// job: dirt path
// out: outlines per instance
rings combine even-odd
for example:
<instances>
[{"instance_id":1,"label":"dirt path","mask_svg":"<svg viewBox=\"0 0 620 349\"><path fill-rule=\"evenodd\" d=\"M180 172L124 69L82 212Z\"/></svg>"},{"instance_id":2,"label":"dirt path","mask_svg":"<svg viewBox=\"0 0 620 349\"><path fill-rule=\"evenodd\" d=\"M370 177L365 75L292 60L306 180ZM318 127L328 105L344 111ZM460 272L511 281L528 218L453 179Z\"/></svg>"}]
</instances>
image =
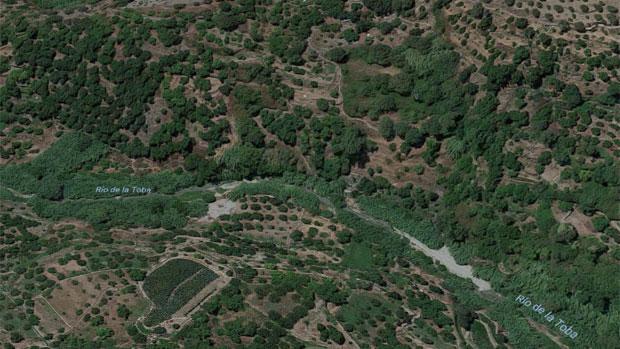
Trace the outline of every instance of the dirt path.
<instances>
[{"instance_id":1,"label":"dirt path","mask_svg":"<svg viewBox=\"0 0 620 349\"><path fill-rule=\"evenodd\" d=\"M40 299L47 304L47 305L58 317L58 318L62 320L65 325L69 328L69 331L73 330L73 326L68 323L61 314L59 314L53 306L43 297L39 295L36 298Z\"/></svg>"},{"instance_id":2,"label":"dirt path","mask_svg":"<svg viewBox=\"0 0 620 349\"><path fill-rule=\"evenodd\" d=\"M33 194L23 194L11 188L3 186L3 188L7 189L9 192L19 198L28 199L32 198L35 195Z\"/></svg>"},{"instance_id":3,"label":"dirt path","mask_svg":"<svg viewBox=\"0 0 620 349\"><path fill-rule=\"evenodd\" d=\"M287 148L291 150L296 154L298 159L303 163L303 165L306 169L308 174L312 175L316 175L316 171L310 164L302 152L298 147L292 147L286 144L276 136L272 138L279 146L283 148ZM268 135L272 134L262 125L262 119L261 122L257 122L257 125L263 134Z\"/></svg>"},{"instance_id":4,"label":"dirt path","mask_svg":"<svg viewBox=\"0 0 620 349\"><path fill-rule=\"evenodd\" d=\"M335 316L326 305L325 301L318 299L316 299L314 308L310 310L305 319L312 319L312 323L316 322L319 323L331 323L337 330L341 332L345 339L345 343L341 346L337 346L340 348L347 349L360 349L359 345L347 330L346 331L340 322L334 318ZM296 337L309 342L317 339L312 335L313 331L308 331L307 327L298 322L290 332Z\"/></svg>"},{"instance_id":5,"label":"dirt path","mask_svg":"<svg viewBox=\"0 0 620 349\"><path fill-rule=\"evenodd\" d=\"M600 235L596 231L590 220L590 218L578 210L574 209L567 213L560 210L556 204L551 207L554 218L559 222L566 223L572 225L580 236L596 236Z\"/></svg>"},{"instance_id":6,"label":"dirt path","mask_svg":"<svg viewBox=\"0 0 620 349\"><path fill-rule=\"evenodd\" d=\"M350 348L351 347L355 349L360 349L360 347L350 334L348 331L346 331L340 322L336 320L335 325L335 326L343 335L346 344L350 344Z\"/></svg>"},{"instance_id":7,"label":"dirt path","mask_svg":"<svg viewBox=\"0 0 620 349\"><path fill-rule=\"evenodd\" d=\"M334 64L335 68L334 77L330 85L336 85L338 89L338 97L336 100L335 105L338 106L342 114L348 116L344 110L343 104L342 83L342 70L339 64L333 62L325 57L322 52L312 45L311 40L308 40L308 48L314 50L317 54L320 59L327 63Z\"/></svg>"},{"instance_id":8,"label":"dirt path","mask_svg":"<svg viewBox=\"0 0 620 349\"><path fill-rule=\"evenodd\" d=\"M556 336L550 333L548 329L544 326L531 319L527 319L528 323L535 329L539 332L546 336L561 348L564 349L569 349L569 347L561 342L561 340Z\"/></svg>"},{"instance_id":9,"label":"dirt path","mask_svg":"<svg viewBox=\"0 0 620 349\"><path fill-rule=\"evenodd\" d=\"M49 347L50 345L50 343L46 340L45 339L44 335L38 327L39 326L33 326L33 332L35 332L35 334L41 338L41 339L45 344L45 345Z\"/></svg>"},{"instance_id":10,"label":"dirt path","mask_svg":"<svg viewBox=\"0 0 620 349\"><path fill-rule=\"evenodd\" d=\"M480 322L485 329L486 332L489 340L491 344L492 344L494 348L498 347L498 344L496 340L495 341L495 337L493 334L493 329L491 329L489 325L484 321L480 321Z\"/></svg>"}]
</instances>

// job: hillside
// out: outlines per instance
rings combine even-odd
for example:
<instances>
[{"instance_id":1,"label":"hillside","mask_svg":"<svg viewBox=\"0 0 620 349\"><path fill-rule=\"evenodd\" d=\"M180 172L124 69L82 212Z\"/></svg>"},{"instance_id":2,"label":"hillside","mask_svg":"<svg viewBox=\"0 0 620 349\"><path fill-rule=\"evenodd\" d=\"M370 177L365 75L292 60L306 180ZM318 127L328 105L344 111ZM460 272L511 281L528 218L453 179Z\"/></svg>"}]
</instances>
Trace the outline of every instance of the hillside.
<instances>
[{"instance_id":1,"label":"hillside","mask_svg":"<svg viewBox=\"0 0 620 349\"><path fill-rule=\"evenodd\" d=\"M472 1L428 0L241 0L235 1L135 0L0 0L0 342L7 348L620 348L620 39L619 4L610 0L494 0Z\"/></svg>"}]
</instances>

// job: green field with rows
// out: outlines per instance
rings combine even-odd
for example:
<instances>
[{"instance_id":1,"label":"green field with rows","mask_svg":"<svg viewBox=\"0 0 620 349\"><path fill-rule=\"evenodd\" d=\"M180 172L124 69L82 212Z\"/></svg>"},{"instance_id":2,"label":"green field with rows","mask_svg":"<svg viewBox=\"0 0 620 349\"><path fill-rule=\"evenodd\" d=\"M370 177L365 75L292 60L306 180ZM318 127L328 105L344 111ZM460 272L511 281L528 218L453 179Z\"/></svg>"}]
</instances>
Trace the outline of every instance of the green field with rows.
<instances>
[{"instance_id":1,"label":"green field with rows","mask_svg":"<svg viewBox=\"0 0 620 349\"><path fill-rule=\"evenodd\" d=\"M195 262L185 259L174 259L169 261L149 274L144 281L143 289L146 294L153 303L154 307L145 319L145 325L152 326L164 321L181 308L211 282L217 278L216 274L207 268Z\"/></svg>"}]
</instances>

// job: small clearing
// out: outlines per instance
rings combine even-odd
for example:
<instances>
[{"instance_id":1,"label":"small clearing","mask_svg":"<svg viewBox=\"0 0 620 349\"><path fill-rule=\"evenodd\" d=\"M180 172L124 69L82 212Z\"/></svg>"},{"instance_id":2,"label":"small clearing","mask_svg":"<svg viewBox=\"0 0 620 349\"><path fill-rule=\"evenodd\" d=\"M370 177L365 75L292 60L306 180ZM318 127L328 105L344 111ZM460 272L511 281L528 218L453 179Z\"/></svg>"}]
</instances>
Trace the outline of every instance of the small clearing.
<instances>
[{"instance_id":1,"label":"small clearing","mask_svg":"<svg viewBox=\"0 0 620 349\"><path fill-rule=\"evenodd\" d=\"M209 204L208 209L208 214L202 217L197 221L200 223L207 223L212 221L223 215L227 215L232 213L237 207L237 203L226 198L224 197L218 199L214 202Z\"/></svg>"}]
</instances>

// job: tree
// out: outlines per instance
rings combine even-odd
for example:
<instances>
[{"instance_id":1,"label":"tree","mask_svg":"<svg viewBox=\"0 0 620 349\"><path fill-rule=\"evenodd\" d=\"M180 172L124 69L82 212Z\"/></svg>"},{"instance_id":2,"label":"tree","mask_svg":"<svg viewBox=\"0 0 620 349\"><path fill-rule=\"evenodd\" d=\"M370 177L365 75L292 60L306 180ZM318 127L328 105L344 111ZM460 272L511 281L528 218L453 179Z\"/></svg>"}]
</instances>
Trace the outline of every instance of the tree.
<instances>
[{"instance_id":1,"label":"tree","mask_svg":"<svg viewBox=\"0 0 620 349\"><path fill-rule=\"evenodd\" d=\"M120 304L117 308L117 315L122 318L126 320L128 319L131 314L131 312L129 308L124 304Z\"/></svg>"},{"instance_id":2,"label":"tree","mask_svg":"<svg viewBox=\"0 0 620 349\"><path fill-rule=\"evenodd\" d=\"M594 227L597 231L602 232L609 226L609 221L606 217L602 216L597 216L592 219L592 223Z\"/></svg>"},{"instance_id":3,"label":"tree","mask_svg":"<svg viewBox=\"0 0 620 349\"><path fill-rule=\"evenodd\" d=\"M146 157L149 153L149 149L144 144L137 136L131 142L127 143L121 147L122 151L127 155L132 158Z\"/></svg>"},{"instance_id":4,"label":"tree","mask_svg":"<svg viewBox=\"0 0 620 349\"><path fill-rule=\"evenodd\" d=\"M329 339L335 343L339 345L343 345L345 342L345 338L343 334L333 326L329 326L327 329L329 334Z\"/></svg>"},{"instance_id":5,"label":"tree","mask_svg":"<svg viewBox=\"0 0 620 349\"><path fill-rule=\"evenodd\" d=\"M38 193L40 197L44 199L58 201L63 199L64 186L63 183L54 176L46 176L41 182Z\"/></svg>"},{"instance_id":6,"label":"tree","mask_svg":"<svg viewBox=\"0 0 620 349\"><path fill-rule=\"evenodd\" d=\"M526 60L530 58L530 52L528 47L526 46L518 46L515 50L514 54L513 55L513 64L518 65Z\"/></svg>"},{"instance_id":7,"label":"tree","mask_svg":"<svg viewBox=\"0 0 620 349\"><path fill-rule=\"evenodd\" d=\"M346 230L338 232L337 231L336 235L338 242L342 244L346 244L350 242L352 238L352 234L350 231Z\"/></svg>"},{"instance_id":8,"label":"tree","mask_svg":"<svg viewBox=\"0 0 620 349\"><path fill-rule=\"evenodd\" d=\"M234 180L238 180L259 174L262 169L260 161L261 161L263 150L246 145L237 145L225 151L223 155L219 160L220 165L224 168L220 175L221 179Z\"/></svg>"},{"instance_id":9,"label":"tree","mask_svg":"<svg viewBox=\"0 0 620 349\"><path fill-rule=\"evenodd\" d=\"M520 17L515 20L515 26L519 29L525 29L528 25L528 21L526 18L522 18Z\"/></svg>"},{"instance_id":10,"label":"tree","mask_svg":"<svg viewBox=\"0 0 620 349\"><path fill-rule=\"evenodd\" d=\"M129 277L134 281L141 281L145 280L146 276L146 272L142 270L136 269L131 269L129 272Z\"/></svg>"},{"instance_id":11,"label":"tree","mask_svg":"<svg viewBox=\"0 0 620 349\"><path fill-rule=\"evenodd\" d=\"M303 238L303 233L301 232L302 231L296 230L292 232L290 236L293 241L301 241Z\"/></svg>"},{"instance_id":12,"label":"tree","mask_svg":"<svg viewBox=\"0 0 620 349\"><path fill-rule=\"evenodd\" d=\"M112 329L105 327L98 327L96 330L96 334L98 338L102 339L111 337L114 335L114 331Z\"/></svg>"},{"instance_id":13,"label":"tree","mask_svg":"<svg viewBox=\"0 0 620 349\"><path fill-rule=\"evenodd\" d=\"M407 131L404 139L404 143L405 143L409 146L417 148L421 147L424 143L426 139L426 137L423 132L421 132L418 128L414 127L412 127Z\"/></svg>"},{"instance_id":14,"label":"tree","mask_svg":"<svg viewBox=\"0 0 620 349\"><path fill-rule=\"evenodd\" d=\"M390 66L391 62L392 49L388 46L384 44L376 44L378 45L373 45L367 48L367 53L365 59L368 64L377 64L383 66Z\"/></svg>"},{"instance_id":15,"label":"tree","mask_svg":"<svg viewBox=\"0 0 620 349\"><path fill-rule=\"evenodd\" d=\"M487 78L487 81L485 86L488 90L493 91L497 91L510 83L516 71L516 67L514 64L502 65L495 65L491 63L487 63L480 69L481 73L485 74Z\"/></svg>"},{"instance_id":16,"label":"tree","mask_svg":"<svg viewBox=\"0 0 620 349\"><path fill-rule=\"evenodd\" d=\"M24 340L24 338L21 333L20 333L16 331L12 331L10 334L10 339L12 343L18 343Z\"/></svg>"},{"instance_id":17,"label":"tree","mask_svg":"<svg viewBox=\"0 0 620 349\"><path fill-rule=\"evenodd\" d=\"M319 0L317 2L322 10L328 15L335 18L340 18L343 14L344 6L344 2L341 0Z\"/></svg>"},{"instance_id":18,"label":"tree","mask_svg":"<svg viewBox=\"0 0 620 349\"><path fill-rule=\"evenodd\" d=\"M348 58L348 53L345 49L338 47L331 49L327 52L326 57L333 62L341 64L346 62Z\"/></svg>"},{"instance_id":19,"label":"tree","mask_svg":"<svg viewBox=\"0 0 620 349\"><path fill-rule=\"evenodd\" d=\"M446 152L450 157L451 159L455 160L460 159L461 155L465 153L465 144L463 140L453 137L451 137L445 141L446 143Z\"/></svg>"},{"instance_id":20,"label":"tree","mask_svg":"<svg viewBox=\"0 0 620 349\"><path fill-rule=\"evenodd\" d=\"M469 15L476 19L482 19L484 15L485 11L484 7L483 7L482 3L478 2L469 10Z\"/></svg>"},{"instance_id":21,"label":"tree","mask_svg":"<svg viewBox=\"0 0 620 349\"><path fill-rule=\"evenodd\" d=\"M393 140L395 136L395 132L394 123L389 117L385 116L380 119L379 127L379 131L383 138L389 141Z\"/></svg>"},{"instance_id":22,"label":"tree","mask_svg":"<svg viewBox=\"0 0 620 349\"><path fill-rule=\"evenodd\" d=\"M302 118L290 114L286 114L278 117L275 117L266 124L267 129L272 133L276 134L280 140L289 145L295 145L297 142L297 131L298 131L304 128L305 124Z\"/></svg>"},{"instance_id":23,"label":"tree","mask_svg":"<svg viewBox=\"0 0 620 349\"><path fill-rule=\"evenodd\" d=\"M477 317L477 314L467 307L461 304L457 304L455 307L455 315L457 324L461 326L468 331L471 329L471 326Z\"/></svg>"},{"instance_id":24,"label":"tree","mask_svg":"<svg viewBox=\"0 0 620 349\"><path fill-rule=\"evenodd\" d=\"M577 32L581 33L585 33L586 31L586 27L584 23L580 21L574 23L574 28Z\"/></svg>"},{"instance_id":25,"label":"tree","mask_svg":"<svg viewBox=\"0 0 620 349\"><path fill-rule=\"evenodd\" d=\"M574 84L570 84L565 87L563 92L562 99L566 104L569 109L573 109L579 106L583 103L583 99L578 87Z\"/></svg>"},{"instance_id":26,"label":"tree","mask_svg":"<svg viewBox=\"0 0 620 349\"><path fill-rule=\"evenodd\" d=\"M393 11L392 4L392 0L363 0L363 4L369 9L374 12L379 16L385 16L391 14Z\"/></svg>"},{"instance_id":27,"label":"tree","mask_svg":"<svg viewBox=\"0 0 620 349\"><path fill-rule=\"evenodd\" d=\"M319 297L328 302L332 303L336 305L340 305L345 304L348 298L349 294L346 292L339 289L335 281L331 279L327 279L322 283L315 286L315 291Z\"/></svg>"},{"instance_id":28,"label":"tree","mask_svg":"<svg viewBox=\"0 0 620 349\"><path fill-rule=\"evenodd\" d=\"M236 119L235 124L236 130L239 137L242 142L256 147L264 147L264 142L265 136L258 126L258 124L252 119L246 116L241 116Z\"/></svg>"},{"instance_id":29,"label":"tree","mask_svg":"<svg viewBox=\"0 0 620 349\"><path fill-rule=\"evenodd\" d=\"M245 23L245 18L239 15L233 13L227 12L218 12L214 17L214 22L218 28L227 31L232 31L238 28L241 24Z\"/></svg>"},{"instance_id":30,"label":"tree","mask_svg":"<svg viewBox=\"0 0 620 349\"><path fill-rule=\"evenodd\" d=\"M607 90L607 92L601 96L600 97L601 102L607 105L609 105L620 104L620 83L616 82L612 82L608 85Z\"/></svg>"},{"instance_id":31,"label":"tree","mask_svg":"<svg viewBox=\"0 0 620 349\"><path fill-rule=\"evenodd\" d=\"M260 91L251 88L243 85L237 85L233 91L233 95L235 98L235 102L239 103L242 109L246 112L248 116L256 116L263 108L263 100Z\"/></svg>"},{"instance_id":32,"label":"tree","mask_svg":"<svg viewBox=\"0 0 620 349\"><path fill-rule=\"evenodd\" d=\"M542 76L552 75L555 71L557 66L556 60L557 62L557 54L551 50L541 51L538 56L539 66L542 70L541 72Z\"/></svg>"},{"instance_id":33,"label":"tree","mask_svg":"<svg viewBox=\"0 0 620 349\"><path fill-rule=\"evenodd\" d=\"M557 228L553 237L554 241L560 243L569 243L577 239L578 235L574 227L570 224L564 223L560 223Z\"/></svg>"},{"instance_id":34,"label":"tree","mask_svg":"<svg viewBox=\"0 0 620 349\"><path fill-rule=\"evenodd\" d=\"M322 98L319 98L316 103L319 110L323 112L327 112L329 109L329 104L327 100Z\"/></svg>"},{"instance_id":35,"label":"tree","mask_svg":"<svg viewBox=\"0 0 620 349\"><path fill-rule=\"evenodd\" d=\"M355 42L359 40L359 34L354 30L350 28L348 28L342 32L342 35L345 40L350 43Z\"/></svg>"}]
</instances>

